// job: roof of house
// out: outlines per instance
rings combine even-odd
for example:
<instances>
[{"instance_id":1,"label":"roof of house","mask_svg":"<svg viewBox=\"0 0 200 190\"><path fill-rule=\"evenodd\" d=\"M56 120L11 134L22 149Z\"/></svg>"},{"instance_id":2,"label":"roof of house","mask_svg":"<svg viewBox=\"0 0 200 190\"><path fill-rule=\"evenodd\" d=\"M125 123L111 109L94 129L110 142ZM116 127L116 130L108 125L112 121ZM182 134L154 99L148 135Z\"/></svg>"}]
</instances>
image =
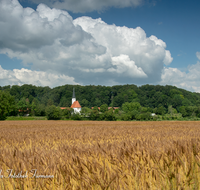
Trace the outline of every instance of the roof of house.
<instances>
[{"instance_id":1,"label":"roof of house","mask_svg":"<svg viewBox=\"0 0 200 190\"><path fill-rule=\"evenodd\" d=\"M119 109L119 107L108 107L108 110L112 108L114 109L112 110Z\"/></svg>"},{"instance_id":2,"label":"roof of house","mask_svg":"<svg viewBox=\"0 0 200 190\"><path fill-rule=\"evenodd\" d=\"M94 107L91 107L92 110ZM100 110L100 107L97 108Z\"/></svg>"},{"instance_id":3,"label":"roof of house","mask_svg":"<svg viewBox=\"0 0 200 190\"><path fill-rule=\"evenodd\" d=\"M119 107L118 107L108 107L108 111L109 110L112 108L114 109L112 110L119 109ZM92 110L94 107L91 107ZM97 108L100 110L100 107Z\"/></svg>"},{"instance_id":4,"label":"roof of house","mask_svg":"<svg viewBox=\"0 0 200 190\"><path fill-rule=\"evenodd\" d=\"M60 107L60 109L63 109L61 110L68 108L66 107Z\"/></svg>"},{"instance_id":5,"label":"roof of house","mask_svg":"<svg viewBox=\"0 0 200 190\"><path fill-rule=\"evenodd\" d=\"M81 108L81 107L78 101L75 101L71 106L71 108Z\"/></svg>"}]
</instances>

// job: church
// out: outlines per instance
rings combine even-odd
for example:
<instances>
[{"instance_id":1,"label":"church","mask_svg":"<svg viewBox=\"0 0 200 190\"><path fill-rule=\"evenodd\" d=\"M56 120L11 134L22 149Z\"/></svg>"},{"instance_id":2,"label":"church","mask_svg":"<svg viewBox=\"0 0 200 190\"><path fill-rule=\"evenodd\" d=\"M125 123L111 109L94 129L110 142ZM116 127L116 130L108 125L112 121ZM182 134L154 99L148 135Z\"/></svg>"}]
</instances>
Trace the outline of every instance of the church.
<instances>
[{"instance_id":1,"label":"church","mask_svg":"<svg viewBox=\"0 0 200 190\"><path fill-rule=\"evenodd\" d=\"M75 89L73 88L72 102L71 109L72 107L74 109L74 113L79 113L80 115L81 107L81 106L78 101L76 101L75 93Z\"/></svg>"}]
</instances>

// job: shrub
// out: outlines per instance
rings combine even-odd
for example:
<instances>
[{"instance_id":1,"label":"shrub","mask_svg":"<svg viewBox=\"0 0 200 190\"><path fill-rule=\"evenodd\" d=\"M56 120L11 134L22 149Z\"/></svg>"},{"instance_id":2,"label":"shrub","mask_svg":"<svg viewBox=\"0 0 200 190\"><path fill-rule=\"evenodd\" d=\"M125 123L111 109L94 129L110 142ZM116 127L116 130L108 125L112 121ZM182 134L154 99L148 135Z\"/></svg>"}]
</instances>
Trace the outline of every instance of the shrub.
<instances>
[{"instance_id":1,"label":"shrub","mask_svg":"<svg viewBox=\"0 0 200 190\"><path fill-rule=\"evenodd\" d=\"M62 112L60 108L53 105L49 106L48 106L45 111L46 115L48 120L57 120L61 119L62 113Z\"/></svg>"},{"instance_id":2,"label":"shrub","mask_svg":"<svg viewBox=\"0 0 200 190\"><path fill-rule=\"evenodd\" d=\"M14 98L8 93L0 91L0 120L5 120L7 117L11 112L15 112L16 108Z\"/></svg>"}]
</instances>

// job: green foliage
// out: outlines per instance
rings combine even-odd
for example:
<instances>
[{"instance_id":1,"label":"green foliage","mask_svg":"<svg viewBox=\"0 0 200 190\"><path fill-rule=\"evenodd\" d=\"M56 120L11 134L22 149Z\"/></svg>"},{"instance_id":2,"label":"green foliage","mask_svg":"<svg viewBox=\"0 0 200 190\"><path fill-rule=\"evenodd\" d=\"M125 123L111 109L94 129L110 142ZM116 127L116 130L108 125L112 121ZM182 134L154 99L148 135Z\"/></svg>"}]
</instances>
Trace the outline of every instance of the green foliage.
<instances>
[{"instance_id":1,"label":"green foliage","mask_svg":"<svg viewBox=\"0 0 200 190\"><path fill-rule=\"evenodd\" d=\"M16 108L15 104L14 97L11 96L8 92L4 92L0 91L0 120L5 120L10 113L15 112L16 112Z\"/></svg>"},{"instance_id":2,"label":"green foliage","mask_svg":"<svg viewBox=\"0 0 200 190\"><path fill-rule=\"evenodd\" d=\"M62 110L62 115L64 118L65 119L69 119L71 116L72 114L73 116L74 112L73 108L71 108L67 107L67 108Z\"/></svg>"},{"instance_id":3,"label":"green foliage","mask_svg":"<svg viewBox=\"0 0 200 190\"><path fill-rule=\"evenodd\" d=\"M45 111L46 115L48 120L57 120L61 119L62 113L62 112L60 108L53 105L49 106L45 109Z\"/></svg>"},{"instance_id":4,"label":"green foliage","mask_svg":"<svg viewBox=\"0 0 200 190\"><path fill-rule=\"evenodd\" d=\"M135 120L137 115L139 114L139 111L135 110L133 110L129 112L130 117L131 115L131 120Z\"/></svg>"},{"instance_id":5,"label":"green foliage","mask_svg":"<svg viewBox=\"0 0 200 190\"><path fill-rule=\"evenodd\" d=\"M50 98L47 102L47 106L49 106L54 105L54 101L51 99Z\"/></svg>"},{"instance_id":6,"label":"green foliage","mask_svg":"<svg viewBox=\"0 0 200 190\"><path fill-rule=\"evenodd\" d=\"M99 111L98 107L96 105L95 107L94 105L93 110Z\"/></svg>"},{"instance_id":7,"label":"green foliage","mask_svg":"<svg viewBox=\"0 0 200 190\"><path fill-rule=\"evenodd\" d=\"M83 107L81 110L81 114L84 116L89 116L89 115L91 111L91 109L87 107Z\"/></svg>"},{"instance_id":8,"label":"green foliage","mask_svg":"<svg viewBox=\"0 0 200 190\"><path fill-rule=\"evenodd\" d=\"M74 113L71 115L71 119L74 120L81 120L81 115L78 113Z\"/></svg>"},{"instance_id":9,"label":"green foliage","mask_svg":"<svg viewBox=\"0 0 200 190\"><path fill-rule=\"evenodd\" d=\"M182 115L184 117L188 116L188 113L186 111L185 106L181 106L179 109L179 111Z\"/></svg>"},{"instance_id":10,"label":"green foliage","mask_svg":"<svg viewBox=\"0 0 200 190\"><path fill-rule=\"evenodd\" d=\"M89 85L90 86L71 85L67 85L56 87L52 89L48 87L38 87L31 85L24 85L20 86L14 85L12 87L9 85L0 88L14 97L18 110L23 110L19 113L22 115L29 113L34 116L35 115L39 116L45 114L45 107L53 105L63 107L70 107L73 89L74 86L76 90L76 99L78 100L82 107L89 107L88 109L95 106L101 107L105 104L110 106L121 107L121 111L114 111L114 114L118 119L125 118L124 114L128 115L128 120L132 120L144 118L144 119L149 118L143 115L148 112L163 116L159 119L165 118L169 106L172 106L171 112L168 113L172 119L175 114L181 113L183 117L192 118L200 117L200 94L191 92L171 86L151 85L145 85L138 87L135 85L119 85L110 87ZM8 113L11 115L16 115L17 111L13 111ZM99 115L98 120L102 118L105 119L104 115ZM102 108L100 111L104 113L107 111ZM97 107L93 109L99 112ZM89 117L90 113L87 113L87 117ZM137 111L134 114L133 110ZM81 113L84 114L85 111Z\"/></svg>"},{"instance_id":11,"label":"green foliage","mask_svg":"<svg viewBox=\"0 0 200 190\"><path fill-rule=\"evenodd\" d=\"M29 111L30 107L30 105L27 99L23 97L18 103L17 106L18 111L19 109L19 113L23 115Z\"/></svg>"},{"instance_id":12,"label":"green foliage","mask_svg":"<svg viewBox=\"0 0 200 190\"><path fill-rule=\"evenodd\" d=\"M116 120L115 113L114 115L113 110L109 109L111 110L105 112L104 115L104 119L107 121L115 121Z\"/></svg>"},{"instance_id":13,"label":"green foliage","mask_svg":"<svg viewBox=\"0 0 200 190\"><path fill-rule=\"evenodd\" d=\"M115 109L114 112L115 114L119 114L119 109Z\"/></svg>"},{"instance_id":14,"label":"green foliage","mask_svg":"<svg viewBox=\"0 0 200 190\"><path fill-rule=\"evenodd\" d=\"M156 111L155 113L160 115L164 115L166 112L166 110L164 106L159 106Z\"/></svg>"},{"instance_id":15,"label":"green foliage","mask_svg":"<svg viewBox=\"0 0 200 190\"><path fill-rule=\"evenodd\" d=\"M103 113L107 111L108 111L108 105L106 104L104 104L100 106L100 111Z\"/></svg>"},{"instance_id":16,"label":"green foliage","mask_svg":"<svg viewBox=\"0 0 200 190\"><path fill-rule=\"evenodd\" d=\"M129 103L127 102L122 105L122 110L126 113L130 111L137 110L138 110L142 107L141 106L139 102L131 102Z\"/></svg>"},{"instance_id":17,"label":"green foliage","mask_svg":"<svg viewBox=\"0 0 200 190\"><path fill-rule=\"evenodd\" d=\"M180 95L178 96L182 95L182 92L177 89L173 89L171 90L170 90L169 94L171 98L172 98L177 95Z\"/></svg>"},{"instance_id":18,"label":"green foliage","mask_svg":"<svg viewBox=\"0 0 200 190\"><path fill-rule=\"evenodd\" d=\"M171 104L168 108L168 114L170 114L172 116L177 113L177 110L176 109L172 107L172 106Z\"/></svg>"},{"instance_id":19,"label":"green foliage","mask_svg":"<svg viewBox=\"0 0 200 190\"><path fill-rule=\"evenodd\" d=\"M94 105L98 107L102 106L100 105L102 104L100 99L99 98L95 98Z\"/></svg>"},{"instance_id":20,"label":"green foliage","mask_svg":"<svg viewBox=\"0 0 200 190\"><path fill-rule=\"evenodd\" d=\"M120 118L122 121L130 121L131 120L131 116L128 112L127 114L122 114Z\"/></svg>"},{"instance_id":21,"label":"green foliage","mask_svg":"<svg viewBox=\"0 0 200 190\"><path fill-rule=\"evenodd\" d=\"M85 99L84 99L80 102L82 107L86 107L89 106L89 101Z\"/></svg>"},{"instance_id":22,"label":"green foliage","mask_svg":"<svg viewBox=\"0 0 200 190\"><path fill-rule=\"evenodd\" d=\"M45 105L43 104L38 104L35 109L35 116L45 116Z\"/></svg>"},{"instance_id":23,"label":"green foliage","mask_svg":"<svg viewBox=\"0 0 200 190\"><path fill-rule=\"evenodd\" d=\"M92 109L94 110L91 110L90 116L90 120L99 120L100 115L99 117L99 111L95 109L96 110Z\"/></svg>"},{"instance_id":24,"label":"green foliage","mask_svg":"<svg viewBox=\"0 0 200 190\"><path fill-rule=\"evenodd\" d=\"M24 120L46 120L46 117L42 117L30 116L26 117L28 116L9 116L5 119L9 121Z\"/></svg>"}]
</instances>

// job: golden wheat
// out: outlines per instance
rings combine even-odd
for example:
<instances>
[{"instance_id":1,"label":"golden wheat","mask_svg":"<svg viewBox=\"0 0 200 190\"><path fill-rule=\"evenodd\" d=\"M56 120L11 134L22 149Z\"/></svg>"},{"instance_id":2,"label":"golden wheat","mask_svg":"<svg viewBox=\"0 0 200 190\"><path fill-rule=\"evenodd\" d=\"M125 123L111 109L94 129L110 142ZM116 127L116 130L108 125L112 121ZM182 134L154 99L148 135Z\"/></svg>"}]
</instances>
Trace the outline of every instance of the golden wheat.
<instances>
[{"instance_id":1,"label":"golden wheat","mask_svg":"<svg viewBox=\"0 0 200 190\"><path fill-rule=\"evenodd\" d=\"M19 189L58 189L62 190L67 189L108 189L112 190L119 189L156 189L199 189L200 175L200 122L120 122L66 121L4 121L0 123L0 166L1 171L0 178L0 189L4 190ZM38 177L33 177L35 171Z\"/></svg>"}]
</instances>

